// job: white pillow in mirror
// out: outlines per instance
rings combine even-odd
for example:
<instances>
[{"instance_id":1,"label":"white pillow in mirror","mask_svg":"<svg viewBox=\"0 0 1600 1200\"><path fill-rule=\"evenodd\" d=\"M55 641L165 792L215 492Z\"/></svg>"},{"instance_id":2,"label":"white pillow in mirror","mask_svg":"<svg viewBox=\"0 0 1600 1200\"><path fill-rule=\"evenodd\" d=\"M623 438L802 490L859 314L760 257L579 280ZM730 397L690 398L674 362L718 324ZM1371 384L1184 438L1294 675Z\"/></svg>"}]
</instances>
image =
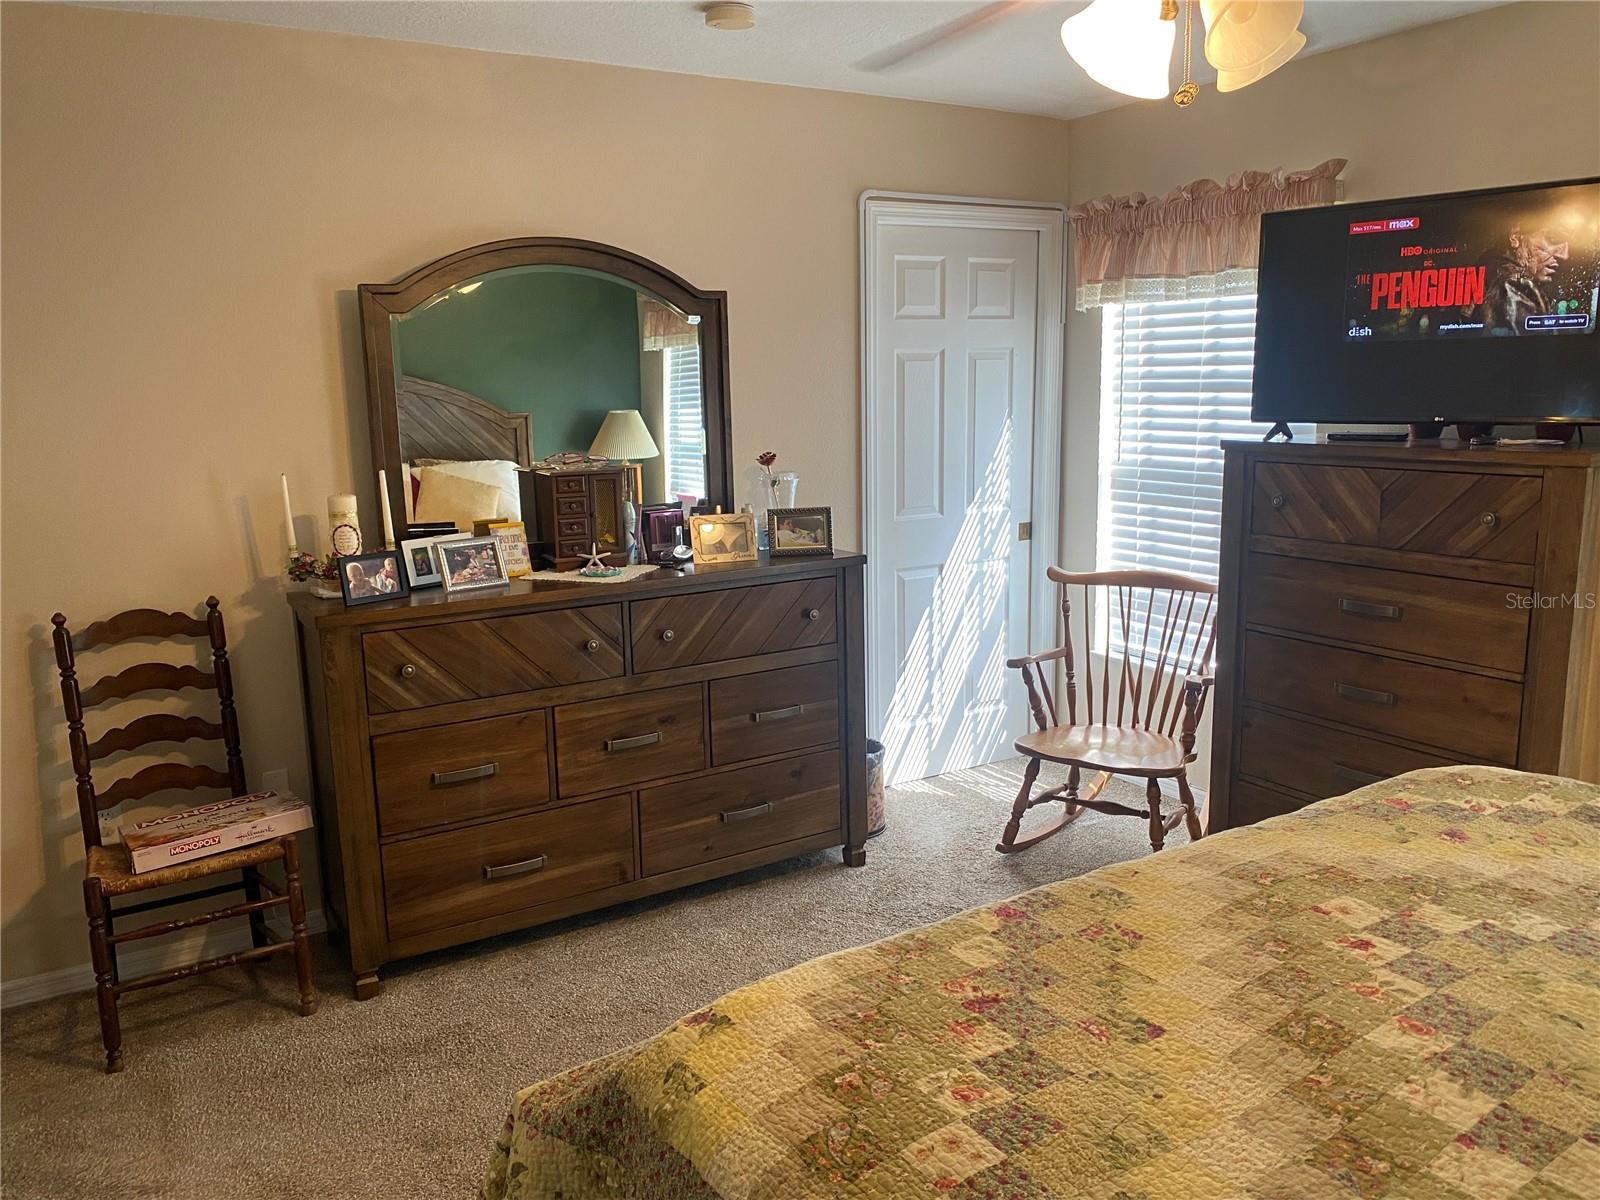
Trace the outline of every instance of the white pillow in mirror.
<instances>
[{"instance_id":1,"label":"white pillow in mirror","mask_svg":"<svg viewBox=\"0 0 1600 1200\"><path fill-rule=\"evenodd\" d=\"M421 465L424 472L431 470L495 486L503 494L497 514L500 518L521 520L520 489L515 463L508 460L480 460L455 462L426 462ZM418 522L426 519L418 515Z\"/></svg>"},{"instance_id":2,"label":"white pillow in mirror","mask_svg":"<svg viewBox=\"0 0 1600 1200\"><path fill-rule=\"evenodd\" d=\"M472 479L428 465L420 470L420 487L415 508L415 519L417 523L451 522L460 530L471 532L477 520L490 520L507 515L502 508L503 492L495 484Z\"/></svg>"}]
</instances>

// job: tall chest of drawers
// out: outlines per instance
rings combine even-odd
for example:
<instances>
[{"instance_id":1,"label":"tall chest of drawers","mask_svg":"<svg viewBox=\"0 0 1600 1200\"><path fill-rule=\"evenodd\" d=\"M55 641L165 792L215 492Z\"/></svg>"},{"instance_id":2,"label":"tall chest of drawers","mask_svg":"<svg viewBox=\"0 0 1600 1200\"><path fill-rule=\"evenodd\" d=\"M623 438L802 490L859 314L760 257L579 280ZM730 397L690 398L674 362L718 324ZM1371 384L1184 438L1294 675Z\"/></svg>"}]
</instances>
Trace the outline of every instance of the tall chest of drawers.
<instances>
[{"instance_id":1,"label":"tall chest of drawers","mask_svg":"<svg viewBox=\"0 0 1600 1200\"><path fill-rule=\"evenodd\" d=\"M1212 830L1248 824L1407 770L1458 763L1481 763L1600 778L1600 563L1596 547L1600 513L1600 453L1577 449L1471 449L1452 443L1419 446L1226 443L1210 819Z\"/></svg>"},{"instance_id":2,"label":"tall chest of drawers","mask_svg":"<svg viewBox=\"0 0 1600 1200\"><path fill-rule=\"evenodd\" d=\"M513 582L505 592L449 597L436 591L353 609L303 593L290 596L300 646L329 926L348 949L358 999L378 994L380 967L394 960L694 883L812 850L843 845L846 863L862 865L866 838L862 556L703 566L682 576L666 571L621 584Z\"/></svg>"}]
</instances>

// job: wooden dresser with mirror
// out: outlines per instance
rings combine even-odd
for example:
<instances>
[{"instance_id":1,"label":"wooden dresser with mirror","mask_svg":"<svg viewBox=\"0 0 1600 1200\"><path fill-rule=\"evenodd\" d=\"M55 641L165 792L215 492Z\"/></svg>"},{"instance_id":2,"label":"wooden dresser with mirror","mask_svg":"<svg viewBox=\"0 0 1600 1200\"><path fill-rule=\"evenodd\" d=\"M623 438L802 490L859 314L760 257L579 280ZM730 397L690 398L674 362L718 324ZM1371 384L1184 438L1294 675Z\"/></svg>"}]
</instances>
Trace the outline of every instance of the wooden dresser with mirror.
<instances>
[{"instance_id":1,"label":"wooden dresser with mirror","mask_svg":"<svg viewBox=\"0 0 1600 1200\"><path fill-rule=\"evenodd\" d=\"M1212 830L1243 825L1413 769L1461 763L1481 763L1600 779L1600 452L1582 449L1470 449L1458 444L1385 445L1225 443L1217 671L1209 818Z\"/></svg>"},{"instance_id":2,"label":"wooden dresser with mirror","mask_svg":"<svg viewBox=\"0 0 1600 1200\"><path fill-rule=\"evenodd\" d=\"M838 554L657 570L621 581L517 580L488 591L415 590L408 597L351 607L304 592L291 595L305 692L329 927L348 951L358 999L377 995L384 963L640 897L823 848L841 847L850 866L866 861L863 557ZM449 255L392 283L359 288L375 464L398 482L389 497L394 528L405 531L418 503L427 508L430 472L494 481L451 492L504 512L463 511L456 523L511 515L551 535L533 557L571 563L581 540L612 539L613 561L627 558L627 523L636 504L700 500L731 510L725 300L629 252L569 238L503 241ZM605 417L623 410L626 423L649 431L635 462L602 465L591 452Z\"/></svg>"}]
</instances>

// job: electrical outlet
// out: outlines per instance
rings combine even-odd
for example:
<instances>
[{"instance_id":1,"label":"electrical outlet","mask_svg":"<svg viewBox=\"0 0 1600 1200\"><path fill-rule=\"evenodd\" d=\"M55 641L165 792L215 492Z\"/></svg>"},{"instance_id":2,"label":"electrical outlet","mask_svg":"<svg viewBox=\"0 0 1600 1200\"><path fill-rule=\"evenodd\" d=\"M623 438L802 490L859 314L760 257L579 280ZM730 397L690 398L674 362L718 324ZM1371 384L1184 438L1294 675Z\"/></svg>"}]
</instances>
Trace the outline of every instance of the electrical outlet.
<instances>
[{"instance_id":1,"label":"electrical outlet","mask_svg":"<svg viewBox=\"0 0 1600 1200\"><path fill-rule=\"evenodd\" d=\"M260 778L262 791L270 790L284 792L289 791L289 774L287 768L277 768L263 771Z\"/></svg>"}]
</instances>

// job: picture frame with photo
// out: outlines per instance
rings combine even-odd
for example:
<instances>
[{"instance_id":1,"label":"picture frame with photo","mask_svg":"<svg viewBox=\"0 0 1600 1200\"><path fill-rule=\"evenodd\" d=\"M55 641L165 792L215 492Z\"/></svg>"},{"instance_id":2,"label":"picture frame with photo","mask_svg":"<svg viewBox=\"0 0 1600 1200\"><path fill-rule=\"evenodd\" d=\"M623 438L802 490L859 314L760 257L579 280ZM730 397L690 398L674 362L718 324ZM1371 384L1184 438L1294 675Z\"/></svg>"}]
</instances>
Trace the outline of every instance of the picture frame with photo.
<instances>
[{"instance_id":1,"label":"picture frame with photo","mask_svg":"<svg viewBox=\"0 0 1600 1200\"><path fill-rule=\"evenodd\" d=\"M410 538L401 541L400 550L411 590L441 586L443 581L434 547L441 542L464 539L472 535L457 531Z\"/></svg>"},{"instance_id":2,"label":"picture frame with photo","mask_svg":"<svg viewBox=\"0 0 1600 1200\"><path fill-rule=\"evenodd\" d=\"M436 544L434 549L446 594L504 586L509 582L500 540L492 536L447 539Z\"/></svg>"},{"instance_id":3,"label":"picture frame with photo","mask_svg":"<svg viewBox=\"0 0 1600 1200\"><path fill-rule=\"evenodd\" d=\"M400 550L383 550L358 555L342 556L336 559L341 596L347 607L406 597L410 593Z\"/></svg>"},{"instance_id":4,"label":"picture frame with photo","mask_svg":"<svg viewBox=\"0 0 1600 1200\"><path fill-rule=\"evenodd\" d=\"M822 506L798 508L773 508L766 511L769 551L772 557L819 555L831 555L833 551L833 536L830 507Z\"/></svg>"},{"instance_id":5,"label":"picture frame with photo","mask_svg":"<svg viewBox=\"0 0 1600 1200\"><path fill-rule=\"evenodd\" d=\"M750 513L711 513L694 515L689 521L695 562L700 563L720 563L758 560L759 555L754 515Z\"/></svg>"}]
</instances>

